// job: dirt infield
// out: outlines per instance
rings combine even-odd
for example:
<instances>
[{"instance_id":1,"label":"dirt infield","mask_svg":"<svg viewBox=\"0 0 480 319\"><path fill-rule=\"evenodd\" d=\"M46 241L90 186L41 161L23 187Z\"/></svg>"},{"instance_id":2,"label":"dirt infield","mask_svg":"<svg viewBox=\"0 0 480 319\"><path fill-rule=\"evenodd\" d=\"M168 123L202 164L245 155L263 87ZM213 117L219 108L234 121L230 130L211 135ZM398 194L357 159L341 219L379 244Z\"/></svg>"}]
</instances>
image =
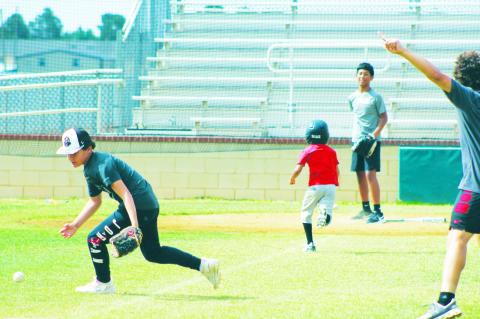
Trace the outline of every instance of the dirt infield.
<instances>
[{"instance_id":1,"label":"dirt infield","mask_svg":"<svg viewBox=\"0 0 480 319\"><path fill-rule=\"evenodd\" d=\"M291 203L249 202L200 200L168 201L158 219L158 225L160 232L181 231L212 232L210 231L227 232L282 232L303 233L300 218L299 207L294 207ZM398 236L423 235L427 236L438 235L445 236L448 232L448 223L408 222L402 222L386 223L378 225L369 225L362 221L350 219L358 212L358 204L341 203L333 212L333 221L331 225L322 229L314 228L314 232L335 235ZM424 217L449 218L451 207L447 205L404 205L386 204L382 206L387 219ZM56 216L48 218L40 217L27 217L22 214L16 214L16 224L20 226L24 224L33 224L44 227L60 229L63 224L74 218L75 214L68 216ZM78 210L83 204L82 200L72 202L62 201L57 203L52 207L50 202L46 207L46 211L53 210ZM105 218L95 214L82 228L91 229ZM116 206L112 205L102 209L105 215L110 210L114 210ZM30 203L24 203L26 211L30 212ZM315 212L313 218L317 218L317 212Z\"/></svg>"},{"instance_id":2,"label":"dirt infield","mask_svg":"<svg viewBox=\"0 0 480 319\"><path fill-rule=\"evenodd\" d=\"M298 214L286 213L267 214L263 213L261 214L234 214L200 215L161 216L158 223L160 231L183 230L197 231L246 232L303 232ZM351 215L341 214L334 214L333 223L329 226L323 229L317 229L314 231L332 235L366 235L370 236L375 235L401 236L416 235L446 235L448 231L448 223L404 222L388 223L373 225L369 225L362 221L356 221L351 219ZM399 218L405 216L389 216L389 218Z\"/></svg>"}]
</instances>

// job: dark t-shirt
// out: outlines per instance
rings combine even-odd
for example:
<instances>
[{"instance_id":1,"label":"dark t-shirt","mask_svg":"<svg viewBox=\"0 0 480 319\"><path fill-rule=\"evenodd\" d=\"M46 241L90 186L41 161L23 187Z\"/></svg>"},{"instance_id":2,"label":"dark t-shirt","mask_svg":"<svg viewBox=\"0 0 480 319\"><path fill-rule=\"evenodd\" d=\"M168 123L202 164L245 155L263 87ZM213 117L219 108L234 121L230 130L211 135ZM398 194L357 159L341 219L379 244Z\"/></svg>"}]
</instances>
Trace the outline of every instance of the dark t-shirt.
<instances>
[{"instance_id":1,"label":"dark t-shirt","mask_svg":"<svg viewBox=\"0 0 480 319\"><path fill-rule=\"evenodd\" d=\"M112 198L119 202L121 208L124 208L123 200L112 190L112 184L121 179L132 195L137 210L151 210L159 208L158 201L149 183L137 172L126 163L112 155L107 153L97 152L93 152L89 160L84 166L84 174L87 184L89 196L93 197L98 195L103 191L107 192Z\"/></svg>"},{"instance_id":2,"label":"dark t-shirt","mask_svg":"<svg viewBox=\"0 0 480 319\"><path fill-rule=\"evenodd\" d=\"M462 158L463 177L459 185L459 189L468 190L476 193L480 193L480 93L475 91L468 87L466 87L452 79L452 87L451 92L446 94L450 101L456 106L458 118L458 122L460 134L460 142Z\"/></svg>"}]
</instances>

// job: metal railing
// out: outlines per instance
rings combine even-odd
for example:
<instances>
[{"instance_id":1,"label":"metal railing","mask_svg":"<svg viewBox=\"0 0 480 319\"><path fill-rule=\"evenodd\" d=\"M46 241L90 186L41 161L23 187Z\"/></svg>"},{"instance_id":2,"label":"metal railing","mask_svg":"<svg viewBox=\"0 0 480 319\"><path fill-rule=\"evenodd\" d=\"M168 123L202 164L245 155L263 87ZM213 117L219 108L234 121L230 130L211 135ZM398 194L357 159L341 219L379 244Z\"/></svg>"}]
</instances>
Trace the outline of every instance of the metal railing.
<instances>
[{"instance_id":1,"label":"metal railing","mask_svg":"<svg viewBox=\"0 0 480 319\"><path fill-rule=\"evenodd\" d=\"M307 41L303 40L285 41L270 45L267 50L267 67L273 73L281 73L289 75L289 91L288 108L290 125L293 126L295 109L294 98L294 85L296 81L294 75L300 73L305 73L312 74L325 73L325 68L295 68L294 49L363 49L363 61L369 61L369 50L373 48L376 49L383 49L383 44L380 39L375 41L363 40L342 40L338 41L328 40L322 40ZM416 45L453 45L464 44L473 47L480 44L480 40L406 40L402 43L407 46ZM276 66L279 64L271 62L274 60L272 52L279 49L288 50L288 68L281 69ZM376 70L377 75L384 73L389 70L391 63L392 55L385 52L385 63ZM412 79L407 80L412 82Z\"/></svg>"},{"instance_id":2,"label":"metal railing","mask_svg":"<svg viewBox=\"0 0 480 319\"><path fill-rule=\"evenodd\" d=\"M138 14L139 13L143 3L143 0L137 0L134 9L129 16L126 21L122 29L122 41L124 42L127 40Z\"/></svg>"},{"instance_id":3,"label":"metal railing","mask_svg":"<svg viewBox=\"0 0 480 319\"><path fill-rule=\"evenodd\" d=\"M320 6L318 1L287 0L283 1L277 0L264 1L246 0L172 0L171 3L172 12L178 13L193 12L227 12L231 13L240 12L273 12L294 13L303 12L310 13L323 12L326 10L336 10L342 13L346 11L352 13L365 14L355 9L358 2L353 0L347 1L322 1ZM411 12L418 15L424 12L451 12L452 10L468 14L478 14L480 9L478 2L465 0L461 1L448 1L401 0L397 1L364 1L364 6L369 6L369 14L376 14L380 13L391 14L395 14L399 11ZM390 10L397 7L397 10Z\"/></svg>"},{"instance_id":4,"label":"metal railing","mask_svg":"<svg viewBox=\"0 0 480 319\"><path fill-rule=\"evenodd\" d=\"M73 113L96 113L96 123L97 133L102 133L104 129L102 114L109 108L116 104L114 96L105 101L103 91L105 86L111 85L115 88L124 83L122 78L102 78L102 76L117 76L122 73L122 69L94 69L78 71L10 75L0 77L0 83L14 83L0 86L0 111L0 127L9 125L7 120L20 117L24 118L25 131L29 131L28 125L34 126L36 121L32 117ZM73 105L64 97L66 88L70 89L67 94L75 96L75 102L81 105ZM53 82L27 83L34 81L51 81L53 78ZM67 80L78 77L83 78L79 80ZM39 128L37 133L42 133L42 128ZM86 95L85 88L94 90L89 90ZM38 105L47 105L42 108ZM55 98L59 95L63 98ZM94 77L92 80L87 77ZM85 95L90 96L85 99Z\"/></svg>"}]
</instances>

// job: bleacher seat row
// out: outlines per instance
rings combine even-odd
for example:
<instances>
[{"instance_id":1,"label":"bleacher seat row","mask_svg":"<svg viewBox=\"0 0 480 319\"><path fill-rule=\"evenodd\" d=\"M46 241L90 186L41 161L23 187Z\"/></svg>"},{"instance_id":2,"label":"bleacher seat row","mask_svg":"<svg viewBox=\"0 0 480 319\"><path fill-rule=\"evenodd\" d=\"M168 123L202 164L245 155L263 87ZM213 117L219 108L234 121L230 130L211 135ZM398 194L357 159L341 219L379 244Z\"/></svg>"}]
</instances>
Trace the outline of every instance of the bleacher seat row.
<instances>
[{"instance_id":1,"label":"bleacher seat row","mask_svg":"<svg viewBox=\"0 0 480 319\"><path fill-rule=\"evenodd\" d=\"M174 0L172 4L171 17L163 21L167 33L155 40L160 48L155 57L149 57L150 70L140 78L143 88L141 94L132 98L140 103L134 110L132 134L147 131L161 134L302 137L305 127L312 119L321 117L329 121L334 137L349 137L353 119L346 102L346 97L356 89L355 66L362 61L370 61L378 70L372 86L384 96L391 120L384 134L390 138L455 138L457 133L453 109L446 98L427 80L407 63L386 53L377 36L377 30L406 40L408 45L429 58L446 72L452 72L454 59L460 52L480 46L480 41L474 37L480 32L480 26L475 15L479 8L473 8L470 1L462 1L464 6L422 1L373 1L368 11L363 2L354 1L317 3L313 1L198 1Z\"/></svg>"}]
</instances>

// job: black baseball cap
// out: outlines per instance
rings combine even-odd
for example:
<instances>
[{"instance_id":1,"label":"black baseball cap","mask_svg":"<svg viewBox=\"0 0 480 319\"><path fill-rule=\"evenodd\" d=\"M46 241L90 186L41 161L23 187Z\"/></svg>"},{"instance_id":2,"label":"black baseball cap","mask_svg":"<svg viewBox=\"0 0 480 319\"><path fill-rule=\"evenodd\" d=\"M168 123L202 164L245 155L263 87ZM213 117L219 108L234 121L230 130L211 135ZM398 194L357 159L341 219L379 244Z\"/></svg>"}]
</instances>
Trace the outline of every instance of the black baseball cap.
<instances>
[{"instance_id":1,"label":"black baseball cap","mask_svg":"<svg viewBox=\"0 0 480 319\"><path fill-rule=\"evenodd\" d=\"M95 149L95 142L91 138L88 132L82 128L71 128L63 133L62 138L62 146L58 149L56 153L62 155L69 155L74 154L80 150L91 146Z\"/></svg>"}]
</instances>

